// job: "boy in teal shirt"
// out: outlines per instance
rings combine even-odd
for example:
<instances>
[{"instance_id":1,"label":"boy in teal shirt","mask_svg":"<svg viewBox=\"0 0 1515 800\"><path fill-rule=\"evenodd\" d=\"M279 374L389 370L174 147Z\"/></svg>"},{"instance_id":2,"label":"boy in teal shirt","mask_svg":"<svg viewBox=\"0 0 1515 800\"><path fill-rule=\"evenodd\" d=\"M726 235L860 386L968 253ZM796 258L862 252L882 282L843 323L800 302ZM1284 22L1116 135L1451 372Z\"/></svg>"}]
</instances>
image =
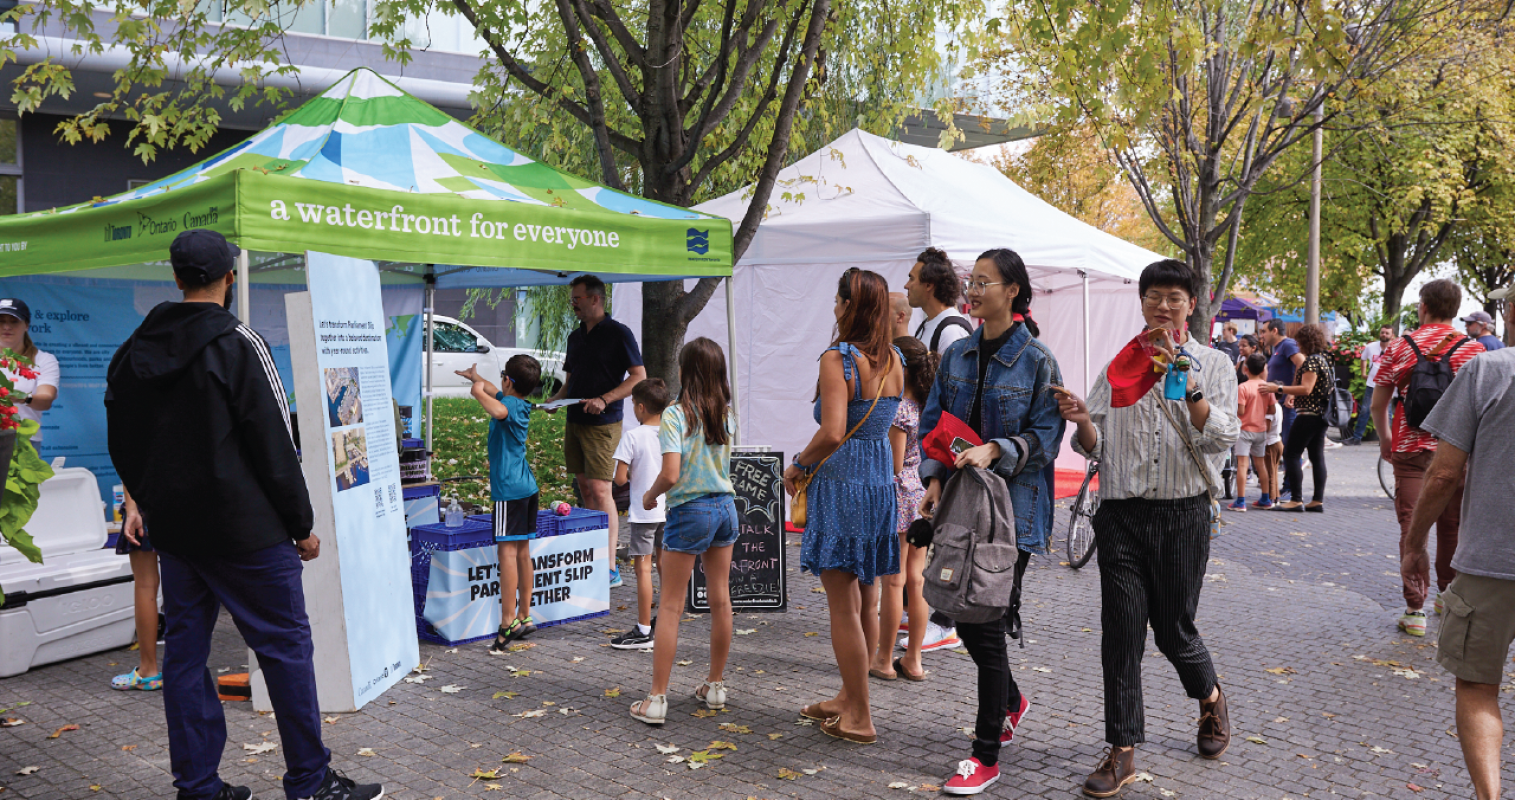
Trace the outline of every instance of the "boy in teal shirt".
<instances>
[{"instance_id":1,"label":"boy in teal shirt","mask_svg":"<svg viewBox=\"0 0 1515 800\"><path fill-rule=\"evenodd\" d=\"M539 362L531 356L519 353L508 361L502 374L503 391L480 376L474 366L456 373L472 382L471 395L491 417L488 436L491 496L494 508L494 536L498 549L501 610L501 624L490 650L491 655L506 652L511 641L524 637L537 630L529 615L534 573L530 556L530 541L536 537L539 496L538 486L526 457L526 449L532 405L525 399L539 389L541 370Z\"/></svg>"}]
</instances>

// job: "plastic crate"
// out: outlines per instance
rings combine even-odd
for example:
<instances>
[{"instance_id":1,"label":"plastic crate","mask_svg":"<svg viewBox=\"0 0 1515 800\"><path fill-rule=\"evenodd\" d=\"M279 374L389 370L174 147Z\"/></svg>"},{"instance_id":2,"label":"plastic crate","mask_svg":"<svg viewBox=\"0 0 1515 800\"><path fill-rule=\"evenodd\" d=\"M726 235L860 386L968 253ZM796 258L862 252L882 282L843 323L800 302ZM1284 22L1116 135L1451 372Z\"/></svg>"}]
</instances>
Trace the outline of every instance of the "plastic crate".
<instances>
[{"instance_id":1,"label":"plastic crate","mask_svg":"<svg viewBox=\"0 0 1515 800\"><path fill-rule=\"evenodd\" d=\"M439 551L456 551L490 546L494 544L492 527L478 522L465 520L465 524L458 528L448 528L443 524L420 525L410 530L411 570L414 606L418 636L425 641L452 646L490 639L492 635L453 641L445 639L422 617L430 574L432 553Z\"/></svg>"},{"instance_id":2,"label":"plastic crate","mask_svg":"<svg viewBox=\"0 0 1515 800\"><path fill-rule=\"evenodd\" d=\"M552 515L555 527L553 535L574 533L601 528L608 528L608 516L605 512L574 507L567 516Z\"/></svg>"},{"instance_id":3,"label":"plastic crate","mask_svg":"<svg viewBox=\"0 0 1515 800\"><path fill-rule=\"evenodd\" d=\"M540 537L556 535L558 522L561 518L549 511L538 511L536 536ZM493 513L469 515L466 520L475 521L487 525L493 531L494 517Z\"/></svg>"}]
</instances>

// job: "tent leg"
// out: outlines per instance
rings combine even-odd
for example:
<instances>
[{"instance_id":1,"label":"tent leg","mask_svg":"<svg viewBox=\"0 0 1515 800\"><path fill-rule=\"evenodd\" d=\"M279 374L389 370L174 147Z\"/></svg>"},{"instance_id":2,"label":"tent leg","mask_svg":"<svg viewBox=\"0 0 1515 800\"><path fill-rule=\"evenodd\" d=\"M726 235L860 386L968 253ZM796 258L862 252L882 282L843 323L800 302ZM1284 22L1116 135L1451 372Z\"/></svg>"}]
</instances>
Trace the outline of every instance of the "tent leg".
<instances>
[{"instance_id":1,"label":"tent leg","mask_svg":"<svg viewBox=\"0 0 1515 800\"><path fill-rule=\"evenodd\" d=\"M1083 372L1084 376L1083 397L1088 397L1092 383L1090 372L1091 368L1090 313L1089 277L1087 271L1079 270L1082 281L1082 305L1084 329L1083 344Z\"/></svg>"},{"instance_id":2,"label":"tent leg","mask_svg":"<svg viewBox=\"0 0 1515 800\"><path fill-rule=\"evenodd\" d=\"M434 422L433 373L434 327L433 321L435 292L435 276L429 264L425 277L424 318L425 331L424 346L424 359L425 447L429 455L433 449Z\"/></svg>"},{"instance_id":3,"label":"tent leg","mask_svg":"<svg viewBox=\"0 0 1515 800\"><path fill-rule=\"evenodd\" d=\"M733 445L740 445L742 441L741 433L740 394L739 388L740 384L737 352L737 336L734 307L735 296L733 287L734 269L733 274L725 280L725 295L728 330L728 367L732 393L732 412L735 434L734 432Z\"/></svg>"},{"instance_id":4,"label":"tent leg","mask_svg":"<svg viewBox=\"0 0 1515 800\"><path fill-rule=\"evenodd\" d=\"M236 266L237 273L236 280L240 287L236 293L237 313L238 319L244 324L251 326L250 313L250 258L247 249L242 249L237 257Z\"/></svg>"}]
</instances>

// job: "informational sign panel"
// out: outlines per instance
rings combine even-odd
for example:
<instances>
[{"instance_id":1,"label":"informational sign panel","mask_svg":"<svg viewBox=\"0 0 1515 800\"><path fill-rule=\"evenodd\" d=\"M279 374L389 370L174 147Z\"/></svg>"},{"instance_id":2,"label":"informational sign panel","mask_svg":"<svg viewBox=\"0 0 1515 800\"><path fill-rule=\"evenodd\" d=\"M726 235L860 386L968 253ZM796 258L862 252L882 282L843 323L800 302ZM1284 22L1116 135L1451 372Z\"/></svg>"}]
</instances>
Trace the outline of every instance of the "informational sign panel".
<instances>
[{"instance_id":1,"label":"informational sign panel","mask_svg":"<svg viewBox=\"0 0 1515 800\"><path fill-rule=\"evenodd\" d=\"M412 619L409 561L391 397L385 318L378 273L372 262L312 252L307 254L309 292L286 296L295 393L303 410L300 429L303 468L315 511L315 532L322 540L320 558L306 564L304 583L314 638L318 694L323 711L357 711L410 671L419 661L419 647Z\"/></svg>"},{"instance_id":2,"label":"informational sign panel","mask_svg":"<svg viewBox=\"0 0 1515 800\"><path fill-rule=\"evenodd\" d=\"M734 453L731 458L730 469L740 527L739 537L734 547L729 581L731 600L734 610L740 612L787 611L787 568L784 528L786 509L782 477L784 462L782 453ZM699 559L690 583L685 610L702 613L709 611L703 559Z\"/></svg>"}]
</instances>

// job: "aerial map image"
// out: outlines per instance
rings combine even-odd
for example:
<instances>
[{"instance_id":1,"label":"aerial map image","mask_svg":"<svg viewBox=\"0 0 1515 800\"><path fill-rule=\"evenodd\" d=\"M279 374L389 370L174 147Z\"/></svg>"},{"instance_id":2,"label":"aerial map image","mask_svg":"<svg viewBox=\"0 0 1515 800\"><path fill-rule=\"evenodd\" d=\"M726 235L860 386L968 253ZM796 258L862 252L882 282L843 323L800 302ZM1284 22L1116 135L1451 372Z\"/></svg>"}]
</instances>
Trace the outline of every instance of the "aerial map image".
<instances>
[{"instance_id":1,"label":"aerial map image","mask_svg":"<svg viewBox=\"0 0 1515 800\"><path fill-rule=\"evenodd\" d=\"M363 422L362 402L360 398L357 367L347 368L328 368L324 370L329 421L331 428L342 427Z\"/></svg>"},{"instance_id":2,"label":"aerial map image","mask_svg":"<svg viewBox=\"0 0 1515 800\"><path fill-rule=\"evenodd\" d=\"M360 427L352 430L333 432L332 441L334 460L334 471L338 492L367 484L369 480L369 467L367 454L365 429Z\"/></svg>"}]
</instances>

